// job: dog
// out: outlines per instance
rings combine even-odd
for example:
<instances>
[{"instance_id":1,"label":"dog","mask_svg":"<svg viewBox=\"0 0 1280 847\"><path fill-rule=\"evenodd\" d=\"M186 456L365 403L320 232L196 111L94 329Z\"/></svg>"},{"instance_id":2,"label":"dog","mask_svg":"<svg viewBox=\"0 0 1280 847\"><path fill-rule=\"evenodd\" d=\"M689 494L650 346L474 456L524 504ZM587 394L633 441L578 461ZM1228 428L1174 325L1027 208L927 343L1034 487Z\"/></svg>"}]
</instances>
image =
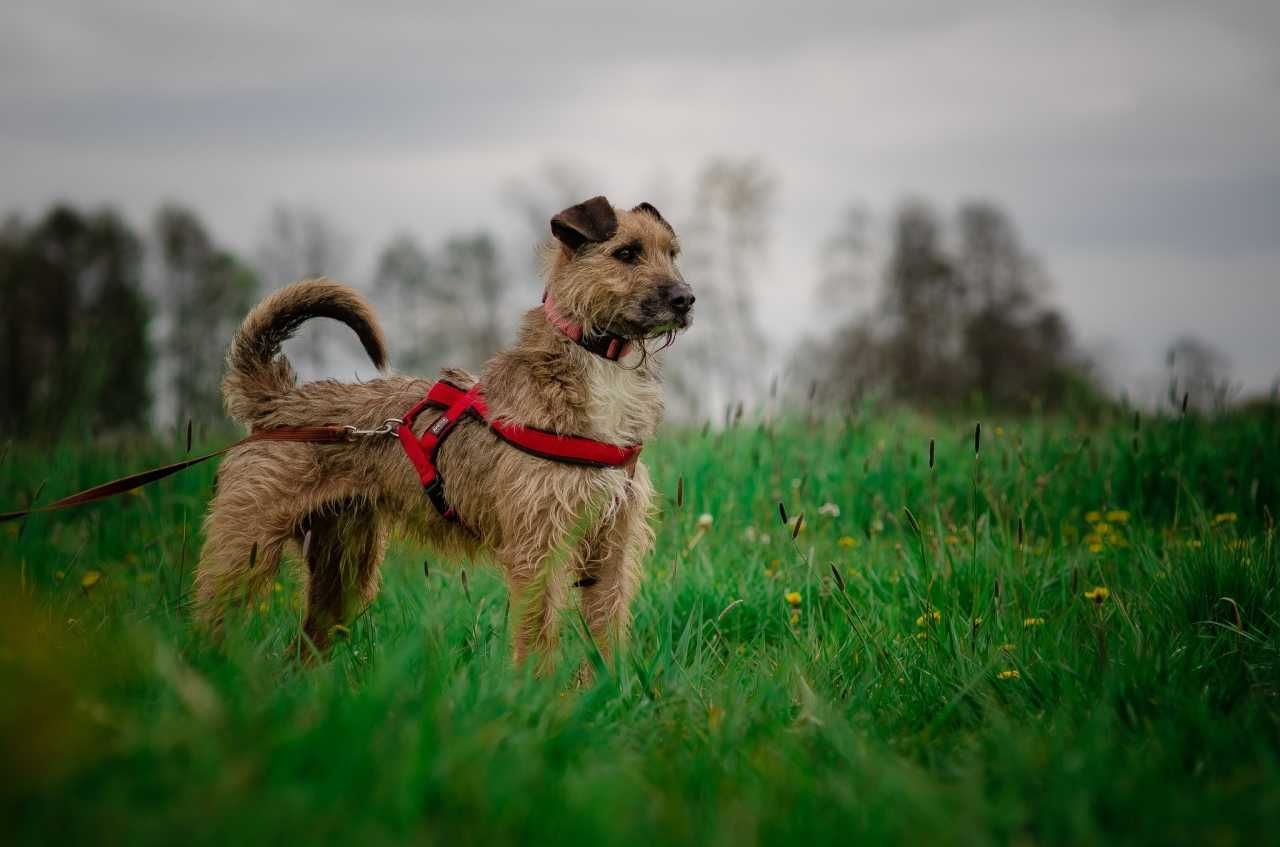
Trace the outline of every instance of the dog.
<instances>
[{"instance_id":1,"label":"dog","mask_svg":"<svg viewBox=\"0 0 1280 847\"><path fill-rule=\"evenodd\" d=\"M625 639L643 558L654 542L650 522L654 495L645 463L600 467L566 464L515 448L474 418L463 418L440 447L436 462L449 503L463 520L449 521L424 498L422 481L395 437L356 437L341 443L256 442L238 447L223 461L204 526L205 539L195 580L197 617L207 628L220 633L228 610L268 590L287 548L299 552L306 589L302 652L323 656L337 633L376 598L388 534L396 531L451 557L479 557L499 564L511 596L513 653L517 666L536 653L538 672L550 670L559 634L559 616L576 586L592 637L606 656ZM679 241L672 227L651 204L616 210L604 197L595 197L552 216L542 256L546 287L545 304L524 314L515 345L489 359L480 378L490 420L617 445L638 445L653 437L664 411L659 364L650 345L690 326L695 297L677 267ZM380 433L423 399L434 382L395 374L354 385L330 380L299 384L280 347L308 318L329 317L350 326L379 370L386 371L386 342L371 305L355 290L322 278L295 283L270 295L250 312L229 346L223 392L227 412L255 432L334 424ZM446 367L441 377L463 391L476 387L476 376ZM435 414L421 414L411 426L415 438L432 426Z\"/></svg>"}]
</instances>

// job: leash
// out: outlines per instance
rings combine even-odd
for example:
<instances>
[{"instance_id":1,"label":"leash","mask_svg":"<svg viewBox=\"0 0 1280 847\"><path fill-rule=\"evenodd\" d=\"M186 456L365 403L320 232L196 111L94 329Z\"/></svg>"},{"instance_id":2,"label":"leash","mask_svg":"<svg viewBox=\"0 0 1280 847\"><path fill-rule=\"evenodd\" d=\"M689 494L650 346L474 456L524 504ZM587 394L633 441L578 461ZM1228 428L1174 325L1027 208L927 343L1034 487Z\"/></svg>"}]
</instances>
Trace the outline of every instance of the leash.
<instances>
[{"instance_id":1,"label":"leash","mask_svg":"<svg viewBox=\"0 0 1280 847\"><path fill-rule=\"evenodd\" d=\"M102 500L137 489L224 454L238 447L254 442L273 441L322 444L347 442L356 436L384 434L384 430L360 430L350 426L320 426L316 427L285 427L256 431L232 444L204 455L133 474L83 490L43 506L4 513L0 513L0 523L23 519L30 515L57 511ZM393 431L386 427L385 433Z\"/></svg>"},{"instance_id":2,"label":"leash","mask_svg":"<svg viewBox=\"0 0 1280 847\"><path fill-rule=\"evenodd\" d=\"M324 444L345 443L357 437L396 435L417 472L428 499L446 521L462 524L460 517L444 496L443 481L436 466L436 456L442 443L464 417L476 418L508 445L549 461L593 467L624 467L631 476L643 444L618 446L583 437L559 434L502 420L491 420L479 382L468 391L440 379L403 419L391 418L375 429L362 430L348 424L311 427L283 427L255 431L235 443L204 455L129 475L76 493L43 506L0 514L0 524L38 514L58 511L103 500L147 485L251 443L265 441ZM549 291L544 291L543 308L548 320L575 343L606 360L617 361L630 350L631 340L606 332L589 334L560 311ZM427 408L442 409L442 413L420 438L410 429L414 419Z\"/></svg>"}]
</instances>

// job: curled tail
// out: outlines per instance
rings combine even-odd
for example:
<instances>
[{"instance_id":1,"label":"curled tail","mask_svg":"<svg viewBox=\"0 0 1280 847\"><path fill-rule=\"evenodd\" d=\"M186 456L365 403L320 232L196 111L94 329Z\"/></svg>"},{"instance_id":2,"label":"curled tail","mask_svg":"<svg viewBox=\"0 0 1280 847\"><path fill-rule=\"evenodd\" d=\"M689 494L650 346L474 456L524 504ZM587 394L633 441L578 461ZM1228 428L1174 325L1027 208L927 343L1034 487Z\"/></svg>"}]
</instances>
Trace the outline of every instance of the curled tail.
<instances>
[{"instance_id":1,"label":"curled tail","mask_svg":"<svg viewBox=\"0 0 1280 847\"><path fill-rule=\"evenodd\" d=\"M371 304L353 288L325 279L310 279L291 284L270 294L250 312L235 335L227 353L227 371L221 386L226 409L233 418L248 424L268 412L272 402L296 385L296 376L287 359L280 354L280 347L307 319L325 317L343 322L356 333L373 363L381 370L385 368L387 357L385 340Z\"/></svg>"}]
</instances>

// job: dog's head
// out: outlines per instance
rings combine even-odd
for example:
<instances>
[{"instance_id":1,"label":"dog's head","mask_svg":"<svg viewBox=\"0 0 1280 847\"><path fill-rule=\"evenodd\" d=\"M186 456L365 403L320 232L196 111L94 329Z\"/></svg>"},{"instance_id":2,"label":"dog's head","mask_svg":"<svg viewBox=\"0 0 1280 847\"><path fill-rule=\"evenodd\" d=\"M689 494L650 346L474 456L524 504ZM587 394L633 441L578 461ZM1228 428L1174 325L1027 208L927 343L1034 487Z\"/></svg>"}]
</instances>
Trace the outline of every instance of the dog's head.
<instances>
[{"instance_id":1,"label":"dog's head","mask_svg":"<svg viewBox=\"0 0 1280 847\"><path fill-rule=\"evenodd\" d=\"M582 323L588 332L608 332L627 338L641 339L671 333L689 326L695 297L676 266L680 248L674 229L651 204L643 203L630 210L614 209L605 197L598 196L560 212L551 219L551 231L556 240L549 260L548 287L559 306Z\"/></svg>"}]
</instances>

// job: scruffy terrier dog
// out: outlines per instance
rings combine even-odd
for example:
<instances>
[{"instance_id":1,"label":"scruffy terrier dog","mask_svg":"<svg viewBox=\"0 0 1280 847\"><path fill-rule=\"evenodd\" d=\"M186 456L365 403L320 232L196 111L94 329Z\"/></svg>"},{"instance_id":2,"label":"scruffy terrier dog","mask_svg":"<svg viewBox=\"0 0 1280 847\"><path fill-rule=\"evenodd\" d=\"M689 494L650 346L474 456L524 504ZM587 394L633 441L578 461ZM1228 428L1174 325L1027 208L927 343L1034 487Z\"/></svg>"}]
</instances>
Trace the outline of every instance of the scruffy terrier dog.
<instances>
[{"instance_id":1,"label":"scruffy terrier dog","mask_svg":"<svg viewBox=\"0 0 1280 847\"><path fill-rule=\"evenodd\" d=\"M648 203L622 211L598 196L553 216L545 255L547 301L524 315L515 347L496 354L483 369L482 387L492 431L478 416L463 416L439 449L436 464L449 504L462 519L450 521L424 496L423 481L393 432L332 443L254 442L238 447L222 462L196 579L198 617L218 631L229 606L246 602L271 584L287 546L301 551L306 577L305 637L322 653L339 625L347 624L376 597L388 533L395 529L448 555L482 556L500 564L510 589L516 662L535 652L546 670L558 639L558 617L576 586L588 625L603 652L625 637L642 558L653 541L648 522L653 493L645 464L602 466L564 463L520 449L495 435L500 422L622 446L640 445L653 435L663 413L659 368L646 343L689 326L694 296L676 267L679 245L672 227ZM422 401L433 381L396 375L351 385L329 380L300 385L279 347L307 318L334 317L354 330L379 370L386 366L385 341L371 306L354 290L327 280L309 280L278 290L250 312L230 347L223 391L228 413L257 432L334 424L375 431ZM445 368L442 378L465 392L477 384L475 376ZM438 425L438 413L428 409L411 424L416 437Z\"/></svg>"}]
</instances>

